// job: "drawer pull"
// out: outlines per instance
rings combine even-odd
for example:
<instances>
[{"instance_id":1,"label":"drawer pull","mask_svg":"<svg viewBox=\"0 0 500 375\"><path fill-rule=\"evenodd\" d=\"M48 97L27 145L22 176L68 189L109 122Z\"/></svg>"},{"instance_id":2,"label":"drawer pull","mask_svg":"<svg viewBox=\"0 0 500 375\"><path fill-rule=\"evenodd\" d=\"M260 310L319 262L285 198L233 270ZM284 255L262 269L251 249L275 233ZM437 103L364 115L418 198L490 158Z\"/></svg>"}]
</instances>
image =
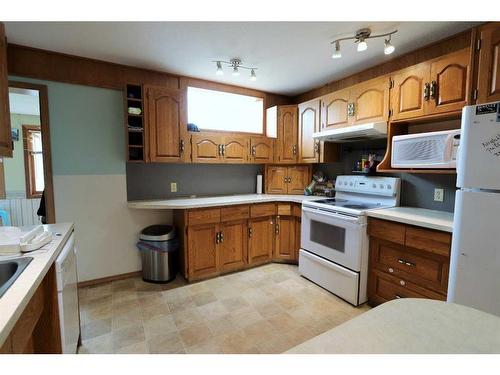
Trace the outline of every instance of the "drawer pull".
<instances>
[{"instance_id":1,"label":"drawer pull","mask_svg":"<svg viewBox=\"0 0 500 375\"><path fill-rule=\"evenodd\" d=\"M394 269L390 267L389 267L388 271L390 272L388 273L393 273L394 271Z\"/></svg>"},{"instance_id":2,"label":"drawer pull","mask_svg":"<svg viewBox=\"0 0 500 375\"><path fill-rule=\"evenodd\" d=\"M400 285L405 286L406 284L407 283L403 280L400 280Z\"/></svg>"},{"instance_id":3,"label":"drawer pull","mask_svg":"<svg viewBox=\"0 0 500 375\"><path fill-rule=\"evenodd\" d=\"M397 294L395 296L396 299L400 299L403 298L403 297Z\"/></svg>"},{"instance_id":4,"label":"drawer pull","mask_svg":"<svg viewBox=\"0 0 500 375\"><path fill-rule=\"evenodd\" d=\"M403 264L410 267L415 267L416 264L403 259L398 259L398 263Z\"/></svg>"}]
</instances>

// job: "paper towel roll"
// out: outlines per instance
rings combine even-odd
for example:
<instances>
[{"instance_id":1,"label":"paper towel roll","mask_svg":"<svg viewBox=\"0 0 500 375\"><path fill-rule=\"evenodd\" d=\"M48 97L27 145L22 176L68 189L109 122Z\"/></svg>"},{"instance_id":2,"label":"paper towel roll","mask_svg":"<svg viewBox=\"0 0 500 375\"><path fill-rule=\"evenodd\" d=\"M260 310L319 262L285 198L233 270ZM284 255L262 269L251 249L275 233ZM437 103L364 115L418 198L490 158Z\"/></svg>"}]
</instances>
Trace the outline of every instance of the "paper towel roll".
<instances>
[{"instance_id":1,"label":"paper towel roll","mask_svg":"<svg viewBox=\"0 0 500 375\"><path fill-rule=\"evenodd\" d=\"M262 194L262 175L260 174L258 174L256 180L256 190L257 194Z\"/></svg>"}]
</instances>

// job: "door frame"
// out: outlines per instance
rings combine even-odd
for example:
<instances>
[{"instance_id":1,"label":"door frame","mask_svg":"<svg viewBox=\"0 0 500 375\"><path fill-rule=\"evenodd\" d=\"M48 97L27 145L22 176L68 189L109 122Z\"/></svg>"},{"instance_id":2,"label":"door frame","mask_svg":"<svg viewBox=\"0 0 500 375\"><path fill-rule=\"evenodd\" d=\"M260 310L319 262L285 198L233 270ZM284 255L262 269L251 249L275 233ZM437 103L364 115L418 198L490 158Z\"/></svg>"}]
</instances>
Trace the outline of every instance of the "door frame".
<instances>
[{"instance_id":1,"label":"door frame","mask_svg":"<svg viewBox=\"0 0 500 375\"><path fill-rule=\"evenodd\" d=\"M40 124L42 135L42 145L44 169L45 195L46 218L47 224L52 224L56 222L55 211L54 195L53 180L51 151L50 138L49 110L48 103L48 90L46 85L17 81L12 81L10 79L7 86L12 87L34 90L38 91L39 95L40 113Z\"/></svg>"}]
</instances>

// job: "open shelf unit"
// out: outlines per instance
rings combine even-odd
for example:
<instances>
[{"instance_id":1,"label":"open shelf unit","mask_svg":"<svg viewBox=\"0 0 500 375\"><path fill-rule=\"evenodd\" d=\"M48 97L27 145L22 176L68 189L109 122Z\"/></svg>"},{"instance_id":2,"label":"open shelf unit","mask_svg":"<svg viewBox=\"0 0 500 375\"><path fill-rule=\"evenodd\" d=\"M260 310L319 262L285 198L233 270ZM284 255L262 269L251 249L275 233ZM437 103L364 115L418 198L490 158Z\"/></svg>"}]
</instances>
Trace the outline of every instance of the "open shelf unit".
<instances>
[{"instance_id":1,"label":"open shelf unit","mask_svg":"<svg viewBox=\"0 0 500 375\"><path fill-rule=\"evenodd\" d=\"M125 105L125 113L126 141L127 161L132 162L145 162L145 151L144 116L143 118L144 111L143 90L141 85L126 84L124 99ZM129 113L129 108L136 108L140 109L140 114L134 113Z\"/></svg>"}]
</instances>

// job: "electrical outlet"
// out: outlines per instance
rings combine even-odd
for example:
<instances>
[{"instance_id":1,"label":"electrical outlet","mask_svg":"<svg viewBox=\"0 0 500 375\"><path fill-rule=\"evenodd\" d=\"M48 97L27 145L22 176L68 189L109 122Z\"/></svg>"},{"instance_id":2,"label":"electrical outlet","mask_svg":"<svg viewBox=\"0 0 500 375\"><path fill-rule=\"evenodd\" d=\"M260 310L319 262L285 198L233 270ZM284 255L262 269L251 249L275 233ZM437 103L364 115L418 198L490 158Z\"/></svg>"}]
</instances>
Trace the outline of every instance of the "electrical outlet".
<instances>
[{"instance_id":1,"label":"electrical outlet","mask_svg":"<svg viewBox=\"0 0 500 375\"><path fill-rule=\"evenodd\" d=\"M177 192L177 183L175 182L171 182L170 186L171 192Z\"/></svg>"},{"instance_id":2,"label":"electrical outlet","mask_svg":"<svg viewBox=\"0 0 500 375\"><path fill-rule=\"evenodd\" d=\"M443 202L444 196L444 189L439 188L435 188L434 191L434 201L441 202Z\"/></svg>"}]
</instances>

